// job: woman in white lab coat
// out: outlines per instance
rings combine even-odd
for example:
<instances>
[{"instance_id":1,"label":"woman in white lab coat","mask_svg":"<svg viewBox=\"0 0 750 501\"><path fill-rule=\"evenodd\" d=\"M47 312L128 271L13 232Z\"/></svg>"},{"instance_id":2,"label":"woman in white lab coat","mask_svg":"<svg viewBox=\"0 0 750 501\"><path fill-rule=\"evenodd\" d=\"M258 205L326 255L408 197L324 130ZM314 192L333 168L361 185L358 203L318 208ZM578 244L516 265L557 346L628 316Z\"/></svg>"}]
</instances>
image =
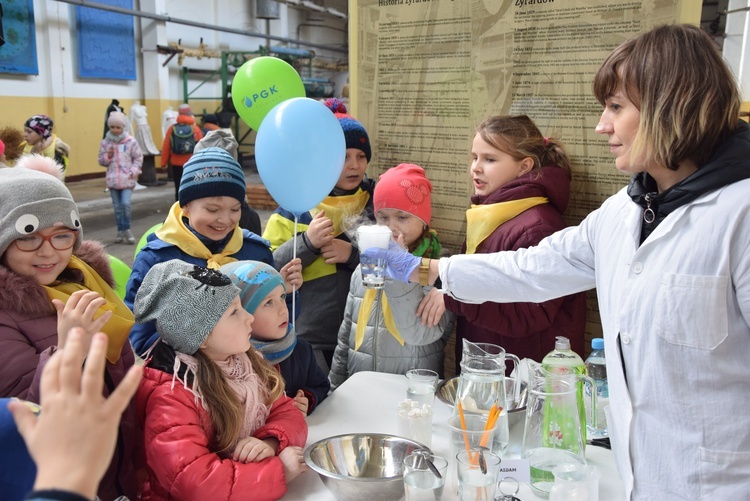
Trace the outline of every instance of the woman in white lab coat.
<instances>
[{"instance_id":1,"label":"woman in white lab coat","mask_svg":"<svg viewBox=\"0 0 750 501\"><path fill-rule=\"evenodd\" d=\"M595 130L606 137L617 169L632 176L629 186L607 200L580 224L551 235L534 248L491 254L460 255L433 261L415 259L394 247L386 253L392 278L433 283L439 274L443 290L457 299L470 303L530 301L541 302L596 287L604 333L610 397L608 425L617 464L629 498L641 500L693 500L746 499L750 490L750 186L750 127L739 118L740 95L733 77L712 40L697 27L685 25L663 26L628 40L612 52L595 75L594 93L605 109Z\"/></svg>"}]
</instances>

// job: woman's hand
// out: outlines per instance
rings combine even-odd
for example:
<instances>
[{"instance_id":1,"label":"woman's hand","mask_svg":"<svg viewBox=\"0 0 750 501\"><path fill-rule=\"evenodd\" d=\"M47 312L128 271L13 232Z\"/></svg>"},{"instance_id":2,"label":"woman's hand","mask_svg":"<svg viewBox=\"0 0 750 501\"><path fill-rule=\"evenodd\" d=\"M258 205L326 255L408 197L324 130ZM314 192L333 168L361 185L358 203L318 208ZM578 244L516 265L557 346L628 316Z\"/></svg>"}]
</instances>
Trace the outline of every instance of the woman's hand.
<instances>
[{"instance_id":1,"label":"woman's hand","mask_svg":"<svg viewBox=\"0 0 750 501\"><path fill-rule=\"evenodd\" d=\"M334 239L333 230L333 223L329 218L325 217L325 211L319 211L313 218L306 232L308 240L316 249L320 249L329 242Z\"/></svg>"},{"instance_id":2,"label":"woman's hand","mask_svg":"<svg viewBox=\"0 0 750 501\"><path fill-rule=\"evenodd\" d=\"M94 291L82 290L73 293L66 303L56 299L51 300L57 312L58 349L64 347L69 331L76 327L82 328L85 335L86 347L92 335L101 329L113 315L112 311L105 312L94 320L94 316L100 308L106 304L106 300Z\"/></svg>"},{"instance_id":3,"label":"woman's hand","mask_svg":"<svg viewBox=\"0 0 750 501\"><path fill-rule=\"evenodd\" d=\"M291 292L293 288L299 289L303 283L302 270L302 262L300 258L295 258L281 268L280 273L285 283L286 292Z\"/></svg>"},{"instance_id":4,"label":"woman's hand","mask_svg":"<svg viewBox=\"0 0 750 501\"><path fill-rule=\"evenodd\" d=\"M251 436L240 439L233 452L232 459L241 463L257 462L269 457L275 456L275 450L272 446L260 439Z\"/></svg>"},{"instance_id":5,"label":"woman's hand","mask_svg":"<svg viewBox=\"0 0 750 501\"><path fill-rule=\"evenodd\" d=\"M444 299L444 294L433 288L424 296L417 309L416 315L421 317L421 325L431 327L437 326L444 312L446 311Z\"/></svg>"},{"instance_id":6,"label":"woman's hand","mask_svg":"<svg viewBox=\"0 0 750 501\"><path fill-rule=\"evenodd\" d=\"M369 248L361 252L364 256L375 259L384 259L386 262L386 267L385 274L392 279L407 283L409 283L409 279L412 274L419 266L421 262L421 258L413 255L395 241L391 239L388 249L374 248Z\"/></svg>"},{"instance_id":7,"label":"woman's hand","mask_svg":"<svg viewBox=\"0 0 750 501\"><path fill-rule=\"evenodd\" d=\"M309 468L304 459L303 449L296 446L287 446L279 455L279 459L282 461L285 478L287 483L292 481L300 474L309 470Z\"/></svg>"}]
</instances>

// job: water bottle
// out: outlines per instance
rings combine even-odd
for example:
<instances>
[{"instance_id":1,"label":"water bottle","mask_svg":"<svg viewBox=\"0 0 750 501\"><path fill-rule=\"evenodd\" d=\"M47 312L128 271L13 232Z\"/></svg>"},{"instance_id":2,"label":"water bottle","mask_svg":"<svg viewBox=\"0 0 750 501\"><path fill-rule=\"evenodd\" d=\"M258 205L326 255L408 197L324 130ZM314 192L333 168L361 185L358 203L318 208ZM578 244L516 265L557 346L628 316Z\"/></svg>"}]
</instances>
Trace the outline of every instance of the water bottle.
<instances>
[{"instance_id":1,"label":"water bottle","mask_svg":"<svg viewBox=\"0 0 750 501\"><path fill-rule=\"evenodd\" d=\"M577 389L577 398L579 413L579 423L584 444L586 444L586 406L584 402L584 384L583 380L586 376L587 371L585 363L582 358L571 349L570 342L568 338L561 336L557 336L554 350L547 354L542 361L542 369L553 375L574 375L583 377L576 383Z\"/></svg>"},{"instance_id":2,"label":"water bottle","mask_svg":"<svg viewBox=\"0 0 750 501\"><path fill-rule=\"evenodd\" d=\"M607 374L605 361L604 340L601 338L594 338L591 343L592 351L585 362L589 377L593 379L595 383L597 394L597 412L596 427L589 426L592 421L589 417L587 429L592 438L600 438L608 436L606 417L604 409L608 404L608 391ZM587 417L591 416L591 410L587 408Z\"/></svg>"}]
</instances>

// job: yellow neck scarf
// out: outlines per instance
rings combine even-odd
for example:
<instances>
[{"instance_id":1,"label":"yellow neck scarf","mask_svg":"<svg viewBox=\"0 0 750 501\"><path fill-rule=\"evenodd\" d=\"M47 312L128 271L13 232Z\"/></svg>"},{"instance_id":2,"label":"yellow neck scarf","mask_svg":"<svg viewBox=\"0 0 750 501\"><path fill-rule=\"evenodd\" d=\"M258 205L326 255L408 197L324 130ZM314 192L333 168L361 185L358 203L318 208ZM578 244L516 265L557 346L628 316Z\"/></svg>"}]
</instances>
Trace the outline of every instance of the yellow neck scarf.
<instances>
[{"instance_id":1,"label":"yellow neck scarf","mask_svg":"<svg viewBox=\"0 0 750 501\"><path fill-rule=\"evenodd\" d=\"M133 314L107 283L87 264L75 256L72 256L67 267L83 272L84 284L68 283L61 283L51 286L44 286L50 300L57 299L67 303L72 293L81 290L88 290L96 292L106 300L106 304L99 309L96 318L107 311L112 311L114 316L103 326L102 330L109 338L107 353L107 360L113 364L119 360L123 347L128 340L129 333L134 323L134 318Z\"/></svg>"},{"instance_id":2,"label":"yellow neck scarf","mask_svg":"<svg viewBox=\"0 0 750 501\"><path fill-rule=\"evenodd\" d=\"M334 228L334 236L338 236L354 225L363 212L370 197L369 193L360 188L357 192L351 195L339 196L328 196L316 207L309 212L313 217L321 211L325 211L325 216L332 221ZM315 260L303 269L303 280L307 281L331 275L336 272L336 264L327 264L322 256L318 256Z\"/></svg>"},{"instance_id":3,"label":"yellow neck scarf","mask_svg":"<svg viewBox=\"0 0 750 501\"><path fill-rule=\"evenodd\" d=\"M242 248L243 242L242 230L237 226L223 250L217 254L212 254L199 238L184 224L183 219L184 215L178 201L172 206L164 223L156 232L157 237L166 242L175 245L191 256L207 260L207 268L218 270L222 265L236 261L236 259L228 256L235 254Z\"/></svg>"},{"instance_id":4,"label":"yellow neck scarf","mask_svg":"<svg viewBox=\"0 0 750 501\"><path fill-rule=\"evenodd\" d=\"M355 334L355 351L358 351L364 339L365 331L373 305L375 299L378 291L375 289L366 289L364 297L361 304L357 320L357 328ZM403 346L405 343L399 332L394 319L385 293L381 293L380 297L383 321L388 332ZM376 329L380 326L376 325Z\"/></svg>"},{"instance_id":5,"label":"yellow neck scarf","mask_svg":"<svg viewBox=\"0 0 750 501\"><path fill-rule=\"evenodd\" d=\"M351 195L337 196L327 196L316 208L311 211L313 218L319 211L325 211L325 217L329 218L332 222L334 227L334 236L338 236L354 225L356 221L361 215L370 197L369 193L360 188L357 192Z\"/></svg>"},{"instance_id":6,"label":"yellow neck scarf","mask_svg":"<svg viewBox=\"0 0 750 501\"><path fill-rule=\"evenodd\" d=\"M512 219L523 212L532 207L543 204L548 203L548 198L544 197L532 197L519 200L483 205L473 205L466 211L467 221L467 245L466 254L473 254L481 243L494 232L496 228L505 222Z\"/></svg>"}]
</instances>

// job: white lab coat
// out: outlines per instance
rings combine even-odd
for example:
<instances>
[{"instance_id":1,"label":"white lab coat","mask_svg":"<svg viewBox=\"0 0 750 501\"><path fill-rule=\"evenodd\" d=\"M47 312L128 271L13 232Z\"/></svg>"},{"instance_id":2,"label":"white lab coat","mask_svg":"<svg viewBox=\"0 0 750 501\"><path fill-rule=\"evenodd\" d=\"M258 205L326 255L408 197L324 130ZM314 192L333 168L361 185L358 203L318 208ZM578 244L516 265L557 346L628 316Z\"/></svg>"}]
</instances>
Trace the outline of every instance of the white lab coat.
<instances>
[{"instance_id":1,"label":"white lab coat","mask_svg":"<svg viewBox=\"0 0 750 501\"><path fill-rule=\"evenodd\" d=\"M639 248L638 244L643 211L622 189L576 227L567 228L543 240L537 247L493 254L462 255L440 260L440 276L444 287L455 298L468 302L542 301L596 287L604 333L610 399L608 425L618 468L629 497L640 500L711 500L746 499L750 498L750 231L750 180L741 181L704 195L670 213Z\"/></svg>"}]
</instances>

